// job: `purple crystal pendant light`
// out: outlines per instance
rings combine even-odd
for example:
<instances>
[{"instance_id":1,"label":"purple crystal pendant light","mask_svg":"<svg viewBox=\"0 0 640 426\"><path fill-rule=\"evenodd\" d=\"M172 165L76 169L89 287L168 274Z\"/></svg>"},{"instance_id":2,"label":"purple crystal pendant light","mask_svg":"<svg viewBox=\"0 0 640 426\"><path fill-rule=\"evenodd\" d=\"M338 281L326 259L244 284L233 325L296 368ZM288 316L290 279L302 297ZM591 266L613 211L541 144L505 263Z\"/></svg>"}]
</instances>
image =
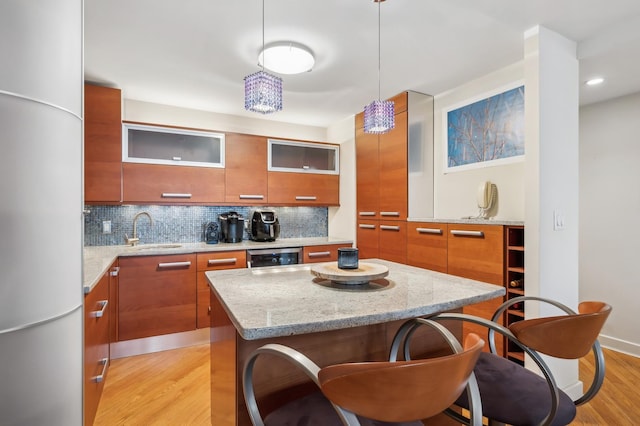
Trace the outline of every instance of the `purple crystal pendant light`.
<instances>
[{"instance_id":1,"label":"purple crystal pendant light","mask_svg":"<svg viewBox=\"0 0 640 426\"><path fill-rule=\"evenodd\" d=\"M249 75L244 78L245 94L245 109L251 111L263 114L268 114L282 110L282 78L275 76L264 71L264 60L261 70ZM264 0L262 1L262 43L264 52Z\"/></svg>"},{"instance_id":2,"label":"purple crystal pendant light","mask_svg":"<svg viewBox=\"0 0 640 426\"><path fill-rule=\"evenodd\" d=\"M364 132L372 134L383 134L388 132L395 127L395 113L393 101L380 100L380 44L380 3L386 0L374 0L378 5L378 99L365 106L364 111Z\"/></svg>"}]
</instances>

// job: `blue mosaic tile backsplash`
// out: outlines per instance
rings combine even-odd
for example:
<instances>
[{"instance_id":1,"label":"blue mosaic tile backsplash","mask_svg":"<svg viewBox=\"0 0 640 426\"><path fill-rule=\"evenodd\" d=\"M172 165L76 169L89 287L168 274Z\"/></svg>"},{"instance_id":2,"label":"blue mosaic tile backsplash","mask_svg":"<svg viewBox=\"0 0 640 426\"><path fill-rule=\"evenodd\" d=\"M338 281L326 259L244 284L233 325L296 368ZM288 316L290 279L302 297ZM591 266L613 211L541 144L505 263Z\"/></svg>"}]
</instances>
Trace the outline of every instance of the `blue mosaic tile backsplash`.
<instances>
[{"instance_id":1,"label":"blue mosaic tile backsplash","mask_svg":"<svg viewBox=\"0 0 640 426\"><path fill-rule=\"evenodd\" d=\"M168 206L146 205L97 206L92 205L84 207L90 212L84 215L84 246L125 245L125 234L132 238L133 228L133 218L137 213L147 211L153 219L153 225L146 216L140 216L137 222L137 232L141 243L191 243L204 241L204 228L207 222L218 221L218 214L234 211L243 216L245 221L250 220L253 212L258 207L202 206ZM280 238L295 238L326 237L328 233L328 207L268 207L277 213L281 227ZM103 234L103 221L111 221L111 234ZM249 235L245 232L244 239L249 239Z\"/></svg>"}]
</instances>

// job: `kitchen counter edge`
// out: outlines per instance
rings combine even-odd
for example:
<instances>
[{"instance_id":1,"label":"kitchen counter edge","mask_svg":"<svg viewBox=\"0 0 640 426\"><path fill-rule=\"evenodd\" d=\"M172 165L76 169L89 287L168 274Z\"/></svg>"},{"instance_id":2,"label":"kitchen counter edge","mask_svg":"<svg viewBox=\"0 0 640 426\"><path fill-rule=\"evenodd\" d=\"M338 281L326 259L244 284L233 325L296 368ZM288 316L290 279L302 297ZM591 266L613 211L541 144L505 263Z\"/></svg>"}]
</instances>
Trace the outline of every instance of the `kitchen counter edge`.
<instances>
[{"instance_id":1,"label":"kitchen counter edge","mask_svg":"<svg viewBox=\"0 0 640 426\"><path fill-rule=\"evenodd\" d=\"M486 225L513 226L524 226L524 221L515 220L495 219L469 218L450 219L430 218L408 218L407 221L410 222L438 223L459 224Z\"/></svg>"},{"instance_id":2,"label":"kitchen counter edge","mask_svg":"<svg viewBox=\"0 0 640 426\"><path fill-rule=\"evenodd\" d=\"M281 239L271 242L259 242L248 240L237 243L229 243L207 244L203 242L193 243L177 243L178 247L167 247L170 243L165 244L165 248L152 248L146 249L144 244L135 247L122 245L112 246L84 246L83 251L83 287L85 295L90 293L97 284L102 276L106 273L116 259L120 257L133 256L168 255L213 252L221 252L238 250L263 249L314 246L332 244L353 244L353 240L333 237L315 237L311 238L289 238ZM153 243L148 246L163 245Z\"/></svg>"}]
</instances>

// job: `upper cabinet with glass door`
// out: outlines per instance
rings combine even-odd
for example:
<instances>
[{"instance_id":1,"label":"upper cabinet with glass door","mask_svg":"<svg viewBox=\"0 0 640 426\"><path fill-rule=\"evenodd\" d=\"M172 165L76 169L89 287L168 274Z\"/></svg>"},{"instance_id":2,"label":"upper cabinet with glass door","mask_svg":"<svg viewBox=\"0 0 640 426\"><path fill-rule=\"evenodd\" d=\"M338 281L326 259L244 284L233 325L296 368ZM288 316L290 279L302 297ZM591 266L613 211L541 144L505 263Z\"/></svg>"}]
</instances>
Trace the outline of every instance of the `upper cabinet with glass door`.
<instances>
[{"instance_id":1,"label":"upper cabinet with glass door","mask_svg":"<svg viewBox=\"0 0 640 426\"><path fill-rule=\"evenodd\" d=\"M123 127L123 162L168 165L205 167L224 168L225 162L225 134L204 131L156 126L124 122Z\"/></svg>"},{"instance_id":2,"label":"upper cabinet with glass door","mask_svg":"<svg viewBox=\"0 0 640 426\"><path fill-rule=\"evenodd\" d=\"M270 139L268 141L268 170L272 172L289 172L323 174L339 174L339 146L335 145Z\"/></svg>"}]
</instances>

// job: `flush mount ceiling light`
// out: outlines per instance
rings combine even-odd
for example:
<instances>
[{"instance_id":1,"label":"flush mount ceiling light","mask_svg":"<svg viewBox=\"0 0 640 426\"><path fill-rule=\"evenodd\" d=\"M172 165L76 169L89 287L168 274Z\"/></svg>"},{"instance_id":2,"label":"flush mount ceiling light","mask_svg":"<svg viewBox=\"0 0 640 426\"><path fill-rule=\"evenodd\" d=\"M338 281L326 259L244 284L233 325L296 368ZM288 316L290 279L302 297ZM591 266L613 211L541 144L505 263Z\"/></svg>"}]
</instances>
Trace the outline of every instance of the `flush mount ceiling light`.
<instances>
[{"instance_id":1,"label":"flush mount ceiling light","mask_svg":"<svg viewBox=\"0 0 640 426\"><path fill-rule=\"evenodd\" d=\"M598 78L594 78L587 81L586 82L585 84L589 86L593 86L598 85L604 82L604 79L600 77L596 77Z\"/></svg>"},{"instance_id":2,"label":"flush mount ceiling light","mask_svg":"<svg viewBox=\"0 0 640 426\"><path fill-rule=\"evenodd\" d=\"M378 5L378 100L374 100L364 108L364 133L379 134L387 133L395 127L395 119L394 102L380 100L380 65L381 61L380 42L381 38L380 34L381 30L380 21L380 3L386 0L374 0Z\"/></svg>"},{"instance_id":3,"label":"flush mount ceiling light","mask_svg":"<svg viewBox=\"0 0 640 426\"><path fill-rule=\"evenodd\" d=\"M251 111L266 114L276 112L282 110L282 78L270 74L264 71L264 66L262 66L262 70L244 77L245 95L245 109ZM262 2L262 46L264 51L264 0Z\"/></svg>"},{"instance_id":4,"label":"flush mount ceiling light","mask_svg":"<svg viewBox=\"0 0 640 426\"><path fill-rule=\"evenodd\" d=\"M313 54L306 46L293 42L284 41L270 44L261 51L258 58L258 64L263 67L279 74L297 74L311 71L315 61Z\"/></svg>"}]
</instances>

